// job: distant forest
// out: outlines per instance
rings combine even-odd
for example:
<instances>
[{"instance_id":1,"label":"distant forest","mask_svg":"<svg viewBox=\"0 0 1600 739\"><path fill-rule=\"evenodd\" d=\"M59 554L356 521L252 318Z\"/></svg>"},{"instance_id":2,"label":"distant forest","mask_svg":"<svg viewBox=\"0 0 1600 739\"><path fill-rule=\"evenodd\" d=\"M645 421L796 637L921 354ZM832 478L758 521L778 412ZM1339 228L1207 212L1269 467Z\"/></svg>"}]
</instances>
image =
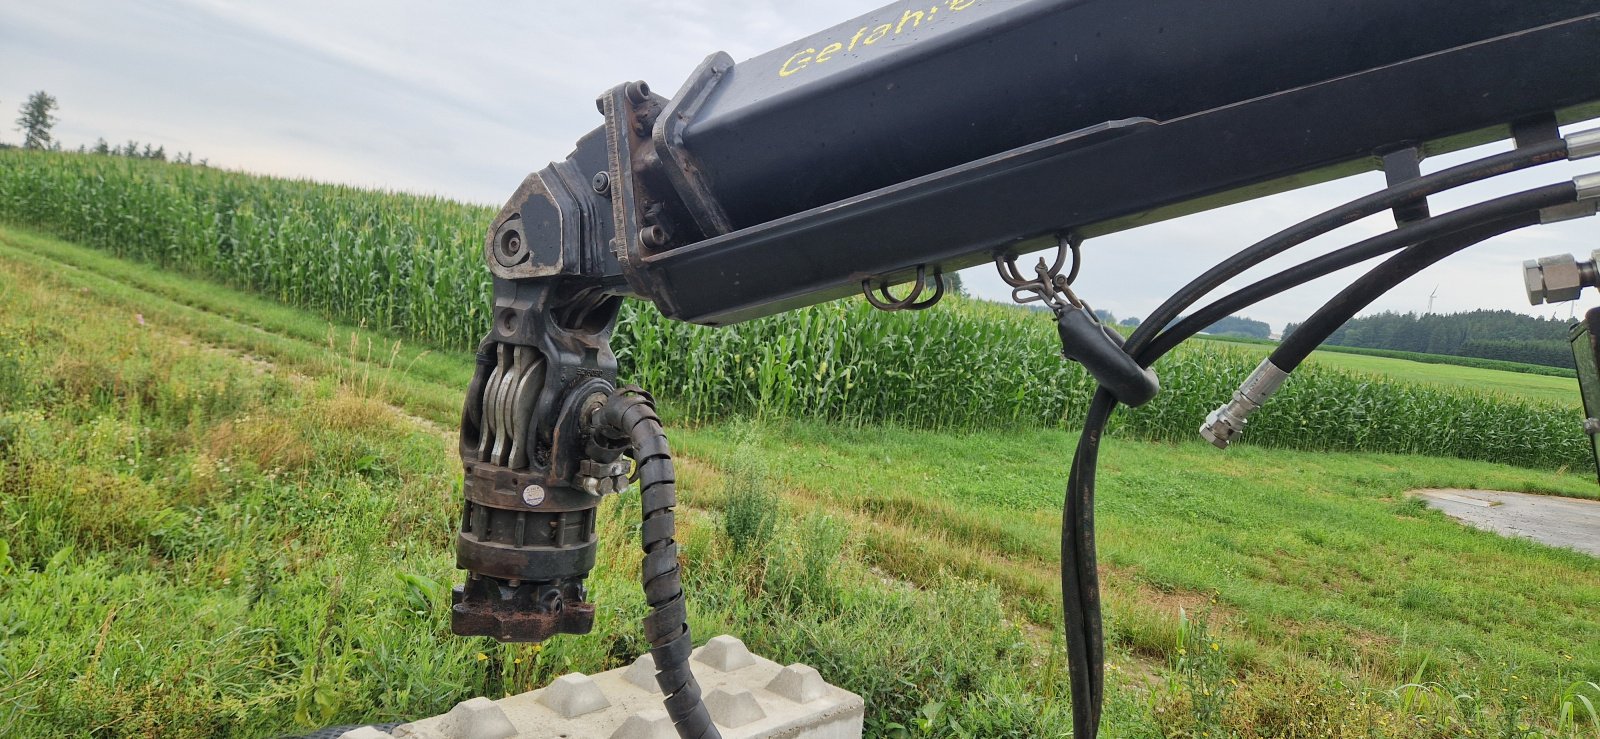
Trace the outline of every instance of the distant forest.
<instances>
[{"instance_id":1,"label":"distant forest","mask_svg":"<svg viewBox=\"0 0 1600 739\"><path fill-rule=\"evenodd\" d=\"M1567 337L1571 320L1535 317L1509 311L1480 310L1447 315L1388 312L1352 319L1332 334L1326 344L1417 352L1522 362L1556 367L1573 368L1574 364ZM1289 324L1283 334L1288 335L1297 325Z\"/></svg>"},{"instance_id":2,"label":"distant forest","mask_svg":"<svg viewBox=\"0 0 1600 739\"><path fill-rule=\"evenodd\" d=\"M1230 316L1213 323L1204 330L1208 334L1228 336L1239 336L1263 339L1270 338L1271 329L1269 324L1261 321L1239 316Z\"/></svg>"}]
</instances>

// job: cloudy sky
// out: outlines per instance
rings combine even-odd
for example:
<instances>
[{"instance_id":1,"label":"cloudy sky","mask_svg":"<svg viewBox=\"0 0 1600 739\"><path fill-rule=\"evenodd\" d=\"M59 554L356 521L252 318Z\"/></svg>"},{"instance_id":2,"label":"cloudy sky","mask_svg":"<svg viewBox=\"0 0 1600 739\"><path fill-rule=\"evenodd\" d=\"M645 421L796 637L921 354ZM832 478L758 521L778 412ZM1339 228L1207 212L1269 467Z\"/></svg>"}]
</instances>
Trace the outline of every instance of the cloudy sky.
<instances>
[{"instance_id":1,"label":"cloudy sky","mask_svg":"<svg viewBox=\"0 0 1600 739\"><path fill-rule=\"evenodd\" d=\"M9 114L34 90L45 89L60 99L58 137L70 149L96 140L152 142L229 168L433 194L498 206L528 171L565 156L577 137L601 122L593 106L594 96L622 80L641 79L670 94L706 54L719 49L743 60L871 10L878 2L735 0L651 3L628 0L492 2L274 0L268 4L211 0L52 0L0 4L0 110ZM1382 185L1381 175L1370 174L1090 241L1081 283L1084 297L1119 316L1144 315L1182 283L1236 249L1307 216ZM1521 289L1521 260L1600 247L1600 222L1589 219L1504 236L1421 274L1374 305L1372 310L1423 311L1436 290L1436 313L1487 307L1566 317L1575 305L1528 307ZM1435 199L1434 212L1600 168L1594 161L1555 165ZM1357 273L1348 271L1246 311L1278 328L1305 317ZM1297 258L1345 244L1393 225L1381 215L1311 245ZM989 269L964 272L968 287L987 298L1004 299L1007 292ZM1507 147L1497 146L1428 161L1426 171ZM0 141L20 142L20 134L7 127Z\"/></svg>"}]
</instances>

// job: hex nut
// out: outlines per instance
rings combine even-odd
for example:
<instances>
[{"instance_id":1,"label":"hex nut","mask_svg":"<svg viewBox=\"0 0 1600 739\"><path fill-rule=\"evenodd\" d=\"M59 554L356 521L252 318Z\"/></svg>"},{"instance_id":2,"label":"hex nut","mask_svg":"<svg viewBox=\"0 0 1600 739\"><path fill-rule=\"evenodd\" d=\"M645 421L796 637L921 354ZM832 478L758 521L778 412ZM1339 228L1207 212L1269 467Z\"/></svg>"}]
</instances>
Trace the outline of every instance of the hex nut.
<instances>
[{"instance_id":1,"label":"hex nut","mask_svg":"<svg viewBox=\"0 0 1600 739\"><path fill-rule=\"evenodd\" d=\"M1584 283L1582 273L1576 258L1569 254L1541 258L1536 261L1531 260L1524 262L1525 284L1531 305L1537 305L1544 302L1554 303L1574 300L1580 297Z\"/></svg>"}]
</instances>

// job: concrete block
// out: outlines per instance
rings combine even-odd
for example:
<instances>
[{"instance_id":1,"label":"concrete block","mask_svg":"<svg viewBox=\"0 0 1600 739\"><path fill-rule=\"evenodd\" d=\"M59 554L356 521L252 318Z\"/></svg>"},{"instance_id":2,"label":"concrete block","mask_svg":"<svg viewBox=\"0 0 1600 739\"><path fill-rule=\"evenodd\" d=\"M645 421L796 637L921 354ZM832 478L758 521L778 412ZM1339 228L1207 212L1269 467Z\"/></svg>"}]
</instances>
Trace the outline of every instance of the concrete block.
<instances>
[{"instance_id":1,"label":"concrete block","mask_svg":"<svg viewBox=\"0 0 1600 739\"><path fill-rule=\"evenodd\" d=\"M435 730L423 726L417 723L411 723L398 726L391 731L391 735L396 739L449 739L449 738Z\"/></svg>"},{"instance_id":2,"label":"concrete block","mask_svg":"<svg viewBox=\"0 0 1600 739\"><path fill-rule=\"evenodd\" d=\"M641 711L632 715L608 739L678 739L678 735L665 709L658 708Z\"/></svg>"},{"instance_id":3,"label":"concrete block","mask_svg":"<svg viewBox=\"0 0 1600 739\"><path fill-rule=\"evenodd\" d=\"M723 686L705 694L703 700L714 722L722 726L733 728L741 727L766 717L766 713L748 688Z\"/></svg>"},{"instance_id":4,"label":"concrete block","mask_svg":"<svg viewBox=\"0 0 1600 739\"><path fill-rule=\"evenodd\" d=\"M624 678L631 684L645 691L660 694L660 688L655 676L657 671L653 657L648 651L635 660L623 673Z\"/></svg>"},{"instance_id":5,"label":"concrete block","mask_svg":"<svg viewBox=\"0 0 1600 739\"><path fill-rule=\"evenodd\" d=\"M338 739L392 739L391 735L376 728L371 726L363 726L345 732L339 735Z\"/></svg>"},{"instance_id":6,"label":"concrete block","mask_svg":"<svg viewBox=\"0 0 1600 739\"><path fill-rule=\"evenodd\" d=\"M437 731L449 739L506 739L517 735L517 730L500 707L495 702L483 697L477 697L457 704L445 717Z\"/></svg>"},{"instance_id":7,"label":"concrete block","mask_svg":"<svg viewBox=\"0 0 1600 739\"><path fill-rule=\"evenodd\" d=\"M694 651L693 659L725 672L731 672L754 664L754 658L742 641L732 636L722 635L710 639L705 645Z\"/></svg>"},{"instance_id":8,"label":"concrete block","mask_svg":"<svg viewBox=\"0 0 1600 739\"><path fill-rule=\"evenodd\" d=\"M395 739L565 739L674 739L677 735L662 705L663 697L656 686L654 661L646 654L627 666L590 676L566 675L542 689L493 701L480 698L462 704L448 714L419 720L394 729ZM715 637L694 652L691 664L708 708L724 739L861 739L865 706L859 696L825 683L817 671L803 665L784 666L750 653L743 643L732 637ZM463 734L467 715L501 717L510 723L498 733ZM480 709L482 705L496 706L496 714Z\"/></svg>"},{"instance_id":9,"label":"concrete block","mask_svg":"<svg viewBox=\"0 0 1600 739\"><path fill-rule=\"evenodd\" d=\"M584 715L610 706L610 702L594 680L580 673L574 673L559 677L543 690L540 702L565 718L572 718Z\"/></svg>"},{"instance_id":10,"label":"concrete block","mask_svg":"<svg viewBox=\"0 0 1600 739\"><path fill-rule=\"evenodd\" d=\"M828 686L818 671L809 666L796 663L783 668L765 688L770 691L796 703L805 703L822 698Z\"/></svg>"}]
</instances>

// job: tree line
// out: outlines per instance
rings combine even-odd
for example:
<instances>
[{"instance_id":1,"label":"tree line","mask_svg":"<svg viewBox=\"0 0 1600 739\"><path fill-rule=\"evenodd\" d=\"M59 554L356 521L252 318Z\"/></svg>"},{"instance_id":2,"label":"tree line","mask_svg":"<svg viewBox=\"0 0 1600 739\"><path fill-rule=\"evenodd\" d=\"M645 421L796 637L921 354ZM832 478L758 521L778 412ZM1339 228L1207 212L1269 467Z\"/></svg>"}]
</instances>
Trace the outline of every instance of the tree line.
<instances>
[{"instance_id":1,"label":"tree line","mask_svg":"<svg viewBox=\"0 0 1600 739\"><path fill-rule=\"evenodd\" d=\"M59 106L57 98L42 90L34 93L20 106L16 126L24 137L22 149L62 151L62 143L54 137L53 130L59 119L55 113ZM76 150L80 153L86 153L168 161L185 164L196 164L192 152L177 152L169 156L164 147L130 140L124 144L112 145L101 137L92 148L80 144ZM198 166L207 166L207 160L201 159ZM0 148L11 148L8 144L0 143Z\"/></svg>"},{"instance_id":2,"label":"tree line","mask_svg":"<svg viewBox=\"0 0 1600 739\"><path fill-rule=\"evenodd\" d=\"M1270 338L1271 331L1270 325L1265 322L1241 316L1228 316L1208 326L1205 332L1213 335L1236 336L1264 339Z\"/></svg>"},{"instance_id":3,"label":"tree line","mask_svg":"<svg viewBox=\"0 0 1600 739\"><path fill-rule=\"evenodd\" d=\"M1477 310L1452 314L1424 314L1387 312L1351 319L1329 337L1326 344L1503 360L1569 368L1575 367L1568 339L1570 320L1542 318L1504 310ZM1285 336L1293 331L1296 325L1291 323L1285 330Z\"/></svg>"}]
</instances>

